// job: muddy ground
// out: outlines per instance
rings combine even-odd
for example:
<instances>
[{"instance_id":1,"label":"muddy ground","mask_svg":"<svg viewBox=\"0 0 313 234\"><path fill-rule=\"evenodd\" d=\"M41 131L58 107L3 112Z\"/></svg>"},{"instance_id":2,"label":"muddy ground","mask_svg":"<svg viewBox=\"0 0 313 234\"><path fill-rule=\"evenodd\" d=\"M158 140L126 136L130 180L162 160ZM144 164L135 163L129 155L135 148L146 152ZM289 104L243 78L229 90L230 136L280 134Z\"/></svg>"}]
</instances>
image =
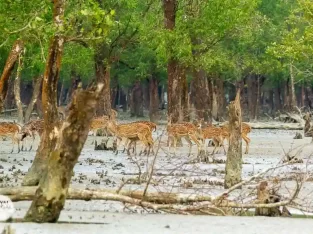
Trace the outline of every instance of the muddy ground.
<instances>
[{"instance_id":1,"label":"muddy ground","mask_svg":"<svg viewBox=\"0 0 313 234\"><path fill-rule=\"evenodd\" d=\"M236 233L252 225L251 233L264 233L255 225L266 220L267 225L283 222L288 223L288 219L268 218L253 218L249 217L241 218L228 217L222 218L202 216L189 216L188 221L186 216L180 216L164 214L147 214L154 213L135 207L125 207L122 203L106 201L67 201L59 221L74 222L99 223L103 224L82 225L54 224L42 226L35 224L13 224L19 233L58 233L66 231L72 233L87 233L87 229L100 234L104 227L107 233L112 233L117 230L122 233L205 233L213 227L217 230L229 230ZM305 145L300 154L304 162L278 169L268 174L265 179L274 179L283 180L280 195L287 196L293 191L295 184L291 179L292 175L305 171L311 179L304 184L298 200L301 204L311 203L313 199L311 194L313 190L312 161L313 145L310 138L294 140L293 138L298 131L286 130L261 130L253 129L250 135L251 141L249 154L243 156L243 180L270 167L274 167L280 163L286 153L299 146ZM153 179L148 192L174 192L194 194L216 195L223 192L223 181L225 164L221 163L215 164L192 163L196 153L196 146L193 146L192 154L189 158L187 154L188 150L187 143L183 142L184 146L179 148L177 155L169 154L166 145L167 138L164 134L164 126L160 126L154 134L154 139L158 139L162 136L160 144L157 140L155 150L158 150ZM141 170L141 179L145 180L147 170L154 157L136 156L129 157L124 153L119 152L117 156L110 151L95 151L92 143L93 137L89 136L87 141L77 164L74 169L75 174L72 180L72 186L78 188L118 188L123 179L134 178L133 182L127 185L122 189L142 190L146 184L134 184ZM2 141L0 149L0 186L4 187L20 185L23 177L30 166L35 155L35 151L15 153L10 154L11 143L7 141ZM258 182L253 182L241 191L236 192L230 196L239 200L253 199L251 192ZM31 202L16 202L14 206L17 210L13 217L23 217ZM215 155L215 159L225 160L226 156L222 152ZM294 227L301 226L301 222L297 218L294 222ZM274 228L265 233L287 233L288 232L276 232ZM39 231L44 227L49 229L49 231ZM97 137L97 142L101 141L102 137ZM37 138L34 148L38 146ZM300 212L291 209L295 214ZM310 222L303 220L304 225ZM210 147L209 152L214 148ZM190 221L191 225L186 225Z\"/></svg>"}]
</instances>

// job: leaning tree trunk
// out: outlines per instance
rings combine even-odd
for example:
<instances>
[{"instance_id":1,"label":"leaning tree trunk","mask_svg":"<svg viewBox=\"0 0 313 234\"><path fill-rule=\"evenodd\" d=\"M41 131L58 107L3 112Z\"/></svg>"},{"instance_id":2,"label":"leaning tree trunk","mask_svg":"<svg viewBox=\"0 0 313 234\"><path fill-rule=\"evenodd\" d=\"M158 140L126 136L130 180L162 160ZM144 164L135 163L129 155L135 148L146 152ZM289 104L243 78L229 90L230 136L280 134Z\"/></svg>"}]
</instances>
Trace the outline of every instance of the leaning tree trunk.
<instances>
[{"instance_id":1,"label":"leaning tree trunk","mask_svg":"<svg viewBox=\"0 0 313 234\"><path fill-rule=\"evenodd\" d=\"M240 94L240 90L238 90L235 100L229 104L229 130L230 134L229 139L229 148L227 154L224 187L229 188L235 185L241 181L242 165L242 142L241 131L242 133L241 124L241 117Z\"/></svg>"},{"instance_id":2,"label":"leaning tree trunk","mask_svg":"<svg viewBox=\"0 0 313 234\"><path fill-rule=\"evenodd\" d=\"M150 98L149 113L150 121L154 122L158 122L159 103L158 90L158 81L154 75L151 76L149 83Z\"/></svg>"},{"instance_id":3,"label":"leaning tree trunk","mask_svg":"<svg viewBox=\"0 0 313 234\"><path fill-rule=\"evenodd\" d=\"M5 66L3 70L2 75L0 81L0 112L3 110L5 98L8 90L8 85L10 76L18 59L20 55L24 49L24 45L23 41L19 40L17 40L14 44L7 59Z\"/></svg>"},{"instance_id":4,"label":"leaning tree trunk","mask_svg":"<svg viewBox=\"0 0 313 234\"><path fill-rule=\"evenodd\" d=\"M50 136L53 135L55 126L57 126L58 122L57 99L57 88L64 45L64 37L58 33L51 39L51 42L43 80L42 95L42 100L44 123L44 131L33 163L30 169L24 178L23 185L33 186L38 184L46 171L47 167L47 163L50 153L54 150L56 143L56 138ZM64 0L55 0L54 3L53 15L55 24L59 33L63 27L64 9Z\"/></svg>"},{"instance_id":5,"label":"leaning tree trunk","mask_svg":"<svg viewBox=\"0 0 313 234\"><path fill-rule=\"evenodd\" d=\"M168 79L168 91L167 89L168 97L168 116L171 122L171 123L175 123L179 121L180 116L181 104L181 86L180 82L181 74L179 62L174 56L173 53L172 48L169 48L169 53L172 54L168 61L167 67ZM177 6L178 5L177 0L163 0L163 6L165 21L165 29L170 31L174 31L175 25Z\"/></svg>"},{"instance_id":6,"label":"leaning tree trunk","mask_svg":"<svg viewBox=\"0 0 313 234\"><path fill-rule=\"evenodd\" d=\"M41 76L38 77L34 83L33 91L32 96L30 102L27 107L26 111L25 112L25 122L28 122L30 119L32 112L37 101L39 95L42 82L43 78L42 74Z\"/></svg>"},{"instance_id":7,"label":"leaning tree trunk","mask_svg":"<svg viewBox=\"0 0 313 234\"><path fill-rule=\"evenodd\" d=\"M103 84L100 84L95 91L78 91L74 96L69 108L70 112L66 120L60 129L58 129L57 136L56 149L50 153L47 171L48 171L40 182L39 186L36 192L35 197L25 217L25 221L38 222L57 222L60 214L64 206L68 190L72 175L73 169L77 161L88 135L90 123L93 117L99 95L103 88Z\"/></svg>"},{"instance_id":8,"label":"leaning tree trunk","mask_svg":"<svg viewBox=\"0 0 313 234\"><path fill-rule=\"evenodd\" d=\"M18 63L16 75L14 82L14 96L17 108L18 116L18 122L19 124L23 124L24 123L24 119L23 104L21 100L21 94L20 96L21 90L20 92L21 80L21 72L23 65L23 57L21 52L20 55L18 57Z\"/></svg>"}]
</instances>

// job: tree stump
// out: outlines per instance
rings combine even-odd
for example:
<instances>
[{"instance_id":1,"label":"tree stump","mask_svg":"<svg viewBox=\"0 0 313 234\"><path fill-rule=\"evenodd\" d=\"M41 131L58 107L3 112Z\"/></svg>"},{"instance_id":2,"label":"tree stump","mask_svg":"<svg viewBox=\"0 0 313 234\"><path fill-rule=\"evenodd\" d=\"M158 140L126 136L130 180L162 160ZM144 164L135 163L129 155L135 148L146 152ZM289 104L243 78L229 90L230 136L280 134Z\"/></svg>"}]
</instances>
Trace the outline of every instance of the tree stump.
<instances>
[{"instance_id":1,"label":"tree stump","mask_svg":"<svg viewBox=\"0 0 313 234\"><path fill-rule=\"evenodd\" d=\"M273 192L271 192L268 188L268 184L266 181L262 181L259 185L257 189L257 199L256 203L262 204L277 203L281 201L280 196L279 196ZM289 216L291 215L287 208L283 206L283 212L281 211L279 205L278 207L266 208L256 208L255 211L255 216L268 216L272 217L281 216Z\"/></svg>"},{"instance_id":2,"label":"tree stump","mask_svg":"<svg viewBox=\"0 0 313 234\"><path fill-rule=\"evenodd\" d=\"M238 90L235 100L230 103L228 107L229 111L229 134L230 132L229 141L229 146L227 154L226 166L225 171L225 176L224 187L229 188L235 185L241 181L242 165L242 138L241 134L242 130L241 125L241 118L240 95L240 90Z\"/></svg>"},{"instance_id":3,"label":"tree stump","mask_svg":"<svg viewBox=\"0 0 313 234\"><path fill-rule=\"evenodd\" d=\"M309 112L302 118L305 120L304 133L304 137L313 137L313 129L311 125L311 115Z\"/></svg>"},{"instance_id":4,"label":"tree stump","mask_svg":"<svg viewBox=\"0 0 313 234\"><path fill-rule=\"evenodd\" d=\"M95 148L93 149L98 150L113 150L113 148L108 146L108 144L109 138L104 138L98 146L97 141L95 141Z\"/></svg>"}]
</instances>

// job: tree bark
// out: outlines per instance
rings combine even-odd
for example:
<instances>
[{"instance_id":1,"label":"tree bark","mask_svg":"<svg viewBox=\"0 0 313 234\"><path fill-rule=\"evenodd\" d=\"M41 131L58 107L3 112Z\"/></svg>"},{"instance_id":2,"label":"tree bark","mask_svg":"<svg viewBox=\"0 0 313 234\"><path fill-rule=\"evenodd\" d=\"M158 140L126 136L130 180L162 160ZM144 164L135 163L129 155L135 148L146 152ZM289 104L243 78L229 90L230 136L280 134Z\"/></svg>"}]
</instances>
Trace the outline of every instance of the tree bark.
<instances>
[{"instance_id":1,"label":"tree bark","mask_svg":"<svg viewBox=\"0 0 313 234\"><path fill-rule=\"evenodd\" d=\"M262 181L259 185L257 189L257 199L256 203L262 204L266 204L270 203L279 202L280 200L277 196L274 199L273 197L270 193L270 192L267 186L268 186L268 183L266 181ZM279 207L274 207L272 208L256 208L255 211L255 216L281 216L281 213Z\"/></svg>"},{"instance_id":2,"label":"tree bark","mask_svg":"<svg viewBox=\"0 0 313 234\"><path fill-rule=\"evenodd\" d=\"M224 114L225 102L224 87L224 83L221 77L216 80L217 93L216 94L218 103L217 114L217 121L221 121Z\"/></svg>"},{"instance_id":3,"label":"tree bark","mask_svg":"<svg viewBox=\"0 0 313 234\"><path fill-rule=\"evenodd\" d=\"M181 74L179 62L174 56L171 46L170 44L169 52L171 55L168 61L167 67L168 79L168 88L167 92L168 96L168 116L171 123L175 123L179 121L180 116L181 104L181 88L180 90L181 85L180 80L181 82ZM163 0L163 4L164 16L165 19L164 24L165 29L172 31L174 30L176 21L176 13L178 4L177 0Z\"/></svg>"},{"instance_id":4,"label":"tree bark","mask_svg":"<svg viewBox=\"0 0 313 234\"><path fill-rule=\"evenodd\" d=\"M149 112L150 121L153 122L157 123L159 118L159 105L158 86L158 80L152 75L149 82L150 99Z\"/></svg>"},{"instance_id":5,"label":"tree bark","mask_svg":"<svg viewBox=\"0 0 313 234\"><path fill-rule=\"evenodd\" d=\"M0 112L3 110L5 98L8 90L8 87L9 79L16 63L17 62L20 55L24 49L24 45L23 41L19 40L16 40L14 44L7 59L6 63L1 76L0 83Z\"/></svg>"},{"instance_id":6,"label":"tree bark","mask_svg":"<svg viewBox=\"0 0 313 234\"><path fill-rule=\"evenodd\" d=\"M143 105L144 109L149 110L150 108L150 93L149 88L150 90L149 80L144 80L146 81L142 82L143 100Z\"/></svg>"},{"instance_id":7,"label":"tree bark","mask_svg":"<svg viewBox=\"0 0 313 234\"><path fill-rule=\"evenodd\" d=\"M54 36L51 41L43 79L42 96L42 100L44 123L44 130L33 164L24 178L23 185L28 185L30 186L37 185L45 173L47 168L47 163L50 153L54 150L56 143L56 138L52 137L54 130L58 123L57 98L57 88L64 45L64 38L61 32L63 27L64 9L64 0L54 0L53 13L54 22L57 28L57 32Z\"/></svg>"},{"instance_id":8,"label":"tree bark","mask_svg":"<svg viewBox=\"0 0 313 234\"><path fill-rule=\"evenodd\" d=\"M42 83L43 77L42 75L38 77L34 83L34 86L32 96L29 104L25 112L25 122L28 122L30 120L31 114L37 101L40 91L40 90Z\"/></svg>"},{"instance_id":9,"label":"tree bark","mask_svg":"<svg viewBox=\"0 0 313 234\"><path fill-rule=\"evenodd\" d=\"M209 111L208 109L209 117L209 121L213 120L212 119L212 115L213 103L213 97L214 99L213 94L214 90L213 77L209 76L208 76L207 80L208 92L209 92L208 97L208 101Z\"/></svg>"},{"instance_id":10,"label":"tree bark","mask_svg":"<svg viewBox=\"0 0 313 234\"><path fill-rule=\"evenodd\" d=\"M3 108L8 109L13 109L15 107L14 98L14 79L9 79L8 85L8 89L5 99L5 107Z\"/></svg>"},{"instance_id":11,"label":"tree bark","mask_svg":"<svg viewBox=\"0 0 313 234\"><path fill-rule=\"evenodd\" d=\"M291 62L289 68L290 72L290 76L289 95L290 106L291 110L294 110L296 106L296 98L295 94L294 79L293 65Z\"/></svg>"},{"instance_id":12,"label":"tree bark","mask_svg":"<svg viewBox=\"0 0 313 234\"><path fill-rule=\"evenodd\" d=\"M257 94L257 85L255 77L253 74L251 74L247 77L248 95L248 101L249 117L250 121L255 119L256 115L256 106L258 97Z\"/></svg>"},{"instance_id":13,"label":"tree bark","mask_svg":"<svg viewBox=\"0 0 313 234\"><path fill-rule=\"evenodd\" d=\"M96 113L97 116L101 116L105 115L110 116L111 112L111 98L110 77L110 65L108 60L107 60L109 55L108 54L107 47L104 45L98 47L97 52L94 59L95 61L96 79L98 83L103 83L104 85L103 93L100 98L97 108Z\"/></svg>"},{"instance_id":14,"label":"tree bark","mask_svg":"<svg viewBox=\"0 0 313 234\"><path fill-rule=\"evenodd\" d=\"M186 70L182 68L181 70L182 74L181 87L181 116L182 114L181 120L187 122L191 121L190 120L190 112L189 101L188 86L186 74Z\"/></svg>"},{"instance_id":15,"label":"tree bark","mask_svg":"<svg viewBox=\"0 0 313 234\"><path fill-rule=\"evenodd\" d=\"M73 169L76 163L87 138L89 130L89 126L92 120L98 99L104 85L100 84L95 91L77 91L74 96L69 108L70 112L66 120L56 134L58 135L56 145L56 149L51 152L49 157L48 170L42 180L41 180L33 201L25 217L25 221L38 222L56 222L64 206L68 190L72 175Z\"/></svg>"},{"instance_id":16,"label":"tree bark","mask_svg":"<svg viewBox=\"0 0 313 234\"><path fill-rule=\"evenodd\" d=\"M195 94L194 92L194 98L196 113L198 119L204 119L204 121L209 121L209 108L210 110L209 103L209 94L208 83L206 75L204 69L199 69L201 70L194 70L193 74L194 80L194 84L193 82Z\"/></svg>"},{"instance_id":17,"label":"tree bark","mask_svg":"<svg viewBox=\"0 0 313 234\"><path fill-rule=\"evenodd\" d=\"M20 92L21 80L21 72L23 65L23 55L22 57L23 50L18 57L18 63L16 75L14 82L14 96L18 112L18 120L17 120L19 124L24 124L24 119L23 104L21 100L21 94L20 96L21 90Z\"/></svg>"},{"instance_id":18,"label":"tree bark","mask_svg":"<svg viewBox=\"0 0 313 234\"><path fill-rule=\"evenodd\" d=\"M270 89L268 92L269 96L269 100L270 114L273 114L274 112L274 100L273 102L274 97L274 93L273 89Z\"/></svg>"},{"instance_id":19,"label":"tree bark","mask_svg":"<svg viewBox=\"0 0 313 234\"><path fill-rule=\"evenodd\" d=\"M281 105L282 107L281 103L280 90L280 88L279 87L275 87L274 90L274 107L275 111L281 110Z\"/></svg>"},{"instance_id":20,"label":"tree bark","mask_svg":"<svg viewBox=\"0 0 313 234\"><path fill-rule=\"evenodd\" d=\"M135 116L138 117L143 117L143 93L141 85L139 81L136 81L136 82L133 87L131 97L131 117Z\"/></svg>"},{"instance_id":21,"label":"tree bark","mask_svg":"<svg viewBox=\"0 0 313 234\"><path fill-rule=\"evenodd\" d=\"M242 164L242 142L241 131L242 133L241 125L242 117L241 117L240 94L240 90L238 90L235 100L229 104L229 130L230 134L229 139L229 148L227 154L224 187L229 188L241 182Z\"/></svg>"}]
</instances>

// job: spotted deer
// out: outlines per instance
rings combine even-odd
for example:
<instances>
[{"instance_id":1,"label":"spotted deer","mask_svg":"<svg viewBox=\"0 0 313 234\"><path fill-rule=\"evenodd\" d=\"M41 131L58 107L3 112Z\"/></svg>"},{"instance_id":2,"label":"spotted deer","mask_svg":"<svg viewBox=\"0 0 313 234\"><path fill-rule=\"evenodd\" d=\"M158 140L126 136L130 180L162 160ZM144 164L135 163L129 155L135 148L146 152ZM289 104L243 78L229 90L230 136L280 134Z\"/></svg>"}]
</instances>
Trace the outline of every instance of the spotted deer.
<instances>
[{"instance_id":1,"label":"spotted deer","mask_svg":"<svg viewBox=\"0 0 313 234\"><path fill-rule=\"evenodd\" d=\"M153 142L152 133L149 127L145 124L140 123L132 124L118 124L117 125L116 120L111 119L108 123L108 128L115 136L119 142L117 142L116 155L118 152L118 147L121 142L123 137L124 138L128 139L131 141L141 141L145 146L145 150L147 150L147 154L149 155L151 148L153 152ZM127 149L128 155L129 153L129 143ZM141 150L140 155L142 152Z\"/></svg>"},{"instance_id":2,"label":"spotted deer","mask_svg":"<svg viewBox=\"0 0 313 234\"><path fill-rule=\"evenodd\" d=\"M32 138L32 142L29 151L32 149L35 138L36 133L41 137L44 130L44 120L42 119L38 119L34 120L31 120L25 124L23 126L21 130L22 140L24 143L24 139L28 137L30 137ZM22 151L24 147L24 145L23 144L22 147Z\"/></svg>"},{"instance_id":3,"label":"spotted deer","mask_svg":"<svg viewBox=\"0 0 313 234\"><path fill-rule=\"evenodd\" d=\"M242 122L242 131L241 136L242 134L242 139L245 141L246 145L245 155L246 154L248 154L249 150L249 145L251 140L250 139L247 135L251 132L251 126L249 124ZM220 127L223 129L223 142L225 138L226 138L229 143L229 124L227 123Z\"/></svg>"},{"instance_id":4,"label":"spotted deer","mask_svg":"<svg viewBox=\"0 0 313 234\"><path fill-rule=\"evenodd\" d=\"M136 122L132 122L128 124L135 124L139 123L147 125L150 129L151 132L156 130L157 125L154 123L150 121L134 121ZM127 139L124 146L123 152L125 152L127 144L128 146L129 149L133 144L133 154L136 150L136 144L137 140L135 140Z\"/></svg>"},{"instance_id":5,"label":"spotted deer","mask_svg":"<svg viewBox=\"0 0 313 234\"><path fill-rule=\"evenodd\" d=\"M189 152L188 157L191 153L192 141L197 145L198 151L198 156L202 148L202 142L201 142L203 138L202 136L201 123L197 123L197 126L191 123L185 122L181 123L171 124L170 121L167 127L168 137L168 149L170 153L170 147L171 149L170 139L174 140L173 141L174 153L176 155L177 142L178 138L184 138L189 144Z\"/></svg>"},{"instance_id":6,"label":"spotted deer","mask_svg":"<svg viewBox=\"0 0 313 234\"><path fill-rule=\"evenodd\" d=\"M108 127L107 129L108 122L110 118L109 116L103 115L105 116L95 117L91 122L89 130L92 131L94 138L94 139L91 144L96 143L96 135L98 130L100 130L100 129L105 131L106 137L108 134ZM115 110L111 109L111 118L115 120L117 116L117 112Z\"/></svg>"},{"instance_id":7,"label":"spotted deer","mask_svg":"<svg viewBox=\"0 0 313 234\"><path fill-rule=\"evenodd\" d=\"M17 144L18 149L17 153L21 152L20 151L20 143L22 139L21 135L20 135L22 127L19 124L10 122L0 122L0 136L3 137L7 137L11 138L13 146L11 152L12 154L14 150L14 146Z\"/></svg>"},{"instance_id":8,"label":"spotted deer","mask_svg":"<svg viewBox=\"0 0 313 234\"><path fill-rule=\"evenodd\" d=\"M226 151L223 143L224 137L224 129L220 128L222 127L217 127L210 125L202 129L202 133L204 141L207 139L211 139L214 143L214 147L215 146L213 150L212 155L215 153L217 148L219 148L223 147L224 151L224 152L226 155ZM206 147L205 147L206 149L208 148Z\"/></svg>"}]
</instances>

